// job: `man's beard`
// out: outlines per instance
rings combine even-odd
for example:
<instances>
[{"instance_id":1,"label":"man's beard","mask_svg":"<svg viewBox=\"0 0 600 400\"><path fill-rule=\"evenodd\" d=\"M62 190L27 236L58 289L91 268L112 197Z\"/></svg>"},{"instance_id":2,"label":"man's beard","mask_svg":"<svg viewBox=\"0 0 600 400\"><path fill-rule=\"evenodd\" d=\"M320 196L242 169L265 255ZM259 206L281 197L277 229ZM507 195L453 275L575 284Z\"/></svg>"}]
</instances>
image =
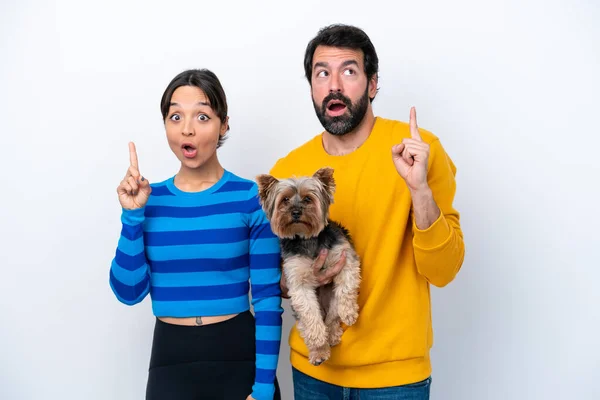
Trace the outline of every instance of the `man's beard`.
<instances>
[{"instance_id":1,"label":"man's beard","mask_svg":"<svg viewBox=\"0 0 600 400\"><path fill-rule=\"evenodd\" d=\"M323 127L330 133L337 136L342 136L354 130L362 121L367 111L369 103L368 90L368 86L363 95L356 104L352 104L351 100L339 92L333 92L324 98L320 108L316 104L313 97L313 105L317 116ZM327 115L327 103L332 100L338 100L344 103L348 111L339 116L331 117Z\"/></svg>"}]
</instances>

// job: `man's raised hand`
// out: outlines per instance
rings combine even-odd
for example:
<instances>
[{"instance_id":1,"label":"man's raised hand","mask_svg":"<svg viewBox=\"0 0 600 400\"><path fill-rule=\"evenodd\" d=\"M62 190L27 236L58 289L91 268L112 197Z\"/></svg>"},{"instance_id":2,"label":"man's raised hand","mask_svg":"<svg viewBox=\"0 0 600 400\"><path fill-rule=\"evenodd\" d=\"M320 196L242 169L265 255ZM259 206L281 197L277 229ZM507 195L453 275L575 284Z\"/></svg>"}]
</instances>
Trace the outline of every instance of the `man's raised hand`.
<instances>
[{"instance_id":1,"label":"man's raised hand","mask_svg":"<svg viewBox=\"0 0 600 400\"><path fill-rule=\"evenodd\" d=\"M410 128L411 138L406 138L400 143L392 147L392 155L393 161L398 173L406 182L411 191L418 191L427 187L428 185L427 179L429 151L429 144L423 141L420 135L416 119L416 111L413 106L410 111Z\"/></svg>"}]
</instances>

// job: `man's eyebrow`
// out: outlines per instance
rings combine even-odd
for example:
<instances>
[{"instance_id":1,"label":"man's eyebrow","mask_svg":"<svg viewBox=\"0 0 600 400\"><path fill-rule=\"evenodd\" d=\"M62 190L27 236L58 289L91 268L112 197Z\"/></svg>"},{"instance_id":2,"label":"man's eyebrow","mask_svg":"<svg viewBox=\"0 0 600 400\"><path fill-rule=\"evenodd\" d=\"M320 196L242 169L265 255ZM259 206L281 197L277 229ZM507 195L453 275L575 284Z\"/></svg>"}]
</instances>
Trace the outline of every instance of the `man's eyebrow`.
<instances>
[{"instance_id":1,"label":"man's eyebrow","mask_svg":"<svg viewBox=\"0 0 600 400\"><path fill-rule=\"evenodd\" d=\"M355 60L346 60L340 65L343 67L345 67L349 65L355 65L357 68L358 66L358 62ZM326 68L330 65L328 63L324 62L317 62L316 64L315 62L314 68L321 67Z\"/></svg>"},{"instance_id":2,"label":"man's eyebrow","mask_svg":"<svg viewBox=\"0 0 600 400\"><path fill-rule=\"evenodd\" d=\"M346 60L348 61L344 61L341 65L343 67L350 65L356 65L354 66L358 67L358 62L355 60Z\"/></svg>"}]
</instances>

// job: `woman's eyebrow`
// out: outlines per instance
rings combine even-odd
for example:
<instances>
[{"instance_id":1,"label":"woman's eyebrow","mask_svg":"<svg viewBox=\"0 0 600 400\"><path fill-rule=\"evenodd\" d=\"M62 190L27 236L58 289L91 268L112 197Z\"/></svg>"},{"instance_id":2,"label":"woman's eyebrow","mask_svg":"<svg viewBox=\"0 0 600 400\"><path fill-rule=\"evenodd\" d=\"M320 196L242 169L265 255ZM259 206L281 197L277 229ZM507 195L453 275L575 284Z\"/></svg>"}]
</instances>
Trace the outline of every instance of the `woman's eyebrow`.
<instances>
[{"instance_id":1,"label":"woman's eyebrow","mask_svg":"<svg viewBox=\"0 0 600 400\"><path fill-rule=\"evenodd\" d=\"M210 104L205 102L199 102L194 105L206 106L210 106ZM180 107L182 106L178 103L174 102L170 102L170 106Z\"/></svg>"}]
</instances>

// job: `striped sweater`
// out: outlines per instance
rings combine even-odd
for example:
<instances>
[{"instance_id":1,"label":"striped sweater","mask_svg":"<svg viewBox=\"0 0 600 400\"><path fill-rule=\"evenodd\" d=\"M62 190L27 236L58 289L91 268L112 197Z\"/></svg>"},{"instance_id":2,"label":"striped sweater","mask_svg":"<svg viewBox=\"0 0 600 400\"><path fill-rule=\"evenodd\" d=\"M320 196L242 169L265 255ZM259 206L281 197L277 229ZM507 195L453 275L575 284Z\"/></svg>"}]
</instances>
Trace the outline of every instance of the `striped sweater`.
<instances>
[{"instance_id":1,"label":"striped sweater","mask_svg":"<svg viewBox=\"0 0 600 400\"><path fill-rule=\"evenodd\" d=\"M279 281L281 276L279 241L272 231L258 200L256 184L225 170L221 179L207 190L193 193L180 191L173 183L174 177L152 185L152 192L144 209L122 210L122 228L115 255L110 268L110 287L120 302L129 305L137 304L150 294L154 316L184 317L221 315L242 312L249 309L249 295L250 289L256 324L256 373L252 396L257 400L272 399L282 331L282 312Z\"/></svg>"}]
</instances>

